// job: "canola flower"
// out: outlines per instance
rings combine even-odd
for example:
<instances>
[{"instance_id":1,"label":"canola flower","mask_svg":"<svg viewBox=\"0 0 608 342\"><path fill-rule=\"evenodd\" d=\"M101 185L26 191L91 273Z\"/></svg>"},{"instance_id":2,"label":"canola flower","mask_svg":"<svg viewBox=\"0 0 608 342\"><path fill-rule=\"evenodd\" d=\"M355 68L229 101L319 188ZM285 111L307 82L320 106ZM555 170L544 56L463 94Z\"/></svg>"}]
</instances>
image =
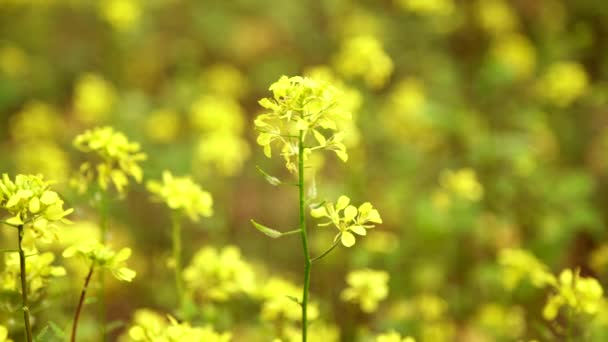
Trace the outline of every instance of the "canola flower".
<instances>
[{"instance_id":1,"label":"canola flower","mask_svg":"<svg viewBox=\"0 0 608 342\"><path fill-rule=\"evenodd\" d=\"M219 250L213 247L205 247L195 253L190 264L183 270L183 277L187 291L195 297L203 301L207 300L223 302L241 294L247 294L254 290L255 276L252 266L242 258L240 250L235 246L227 246Z\"/></svg>"},{"instance_id":2,"label":"canola flower","mask_svg":"<svg viewBox=\"0 0 608 342\"><path fill-rule=\"evenodd\" d=\"M15 140L22 141L50 140L58 137L65 128L60 115L52 105L41 101L31 101L26 103L20 111L10 118L10 131L11 135Z\"/></svg>"},{"instance_id":3,"label":"canola flower","mask_svg":"<svg viewBox=\"0 0 608 342\"><path fill-rule=\"evenodd\" d=\"M359 304L362 311L366 313L371 313L377 310L379 302L387 298L389 291L388 284L389 278L389 274L385 271L369 269L362 269L348 272L346 279L348 286L341 292L340 297L343 301L357 303Z\"/></svg>"},{"instance_id":4,"label":"canola flower","mask_svg":"<svg viewBox=\"0 0 608 342\"><path fill-rule=\"evenodd\" d=\"M131 282L136 277L136 272L128 267L126 263L132 252L130 248L123 248L117 251L94 240L90 240L68 247L63 253L63 258L79 257L86 261L91 268L97 268L108 271L117 279L121 281Z\"/></svg>"},{"instance_id":5,"label":"canola flower","mask_svg":"<svg viewBox=\"0 0 608 342\"><path fill-rule=\"evenodd\" d=\"M170 109L159 109L151 113L146 117L145 126L145 131L148 138L156 143L160 143L165 144L173 141L178 137L180 126L180 119L178 113Z\"/></svg>"},{"instance_id":6,"label":"canola flower","mask_svg":"<svg viewBox=\"0 0 608 342\"><path fill-rule=\"evenodd\" d=\"M26 268L27 272L26 277L28 295L28 299L35 301L40 298L44 289L48 284L52 278L56 278L65 276L66 272L63 267L53 265L56 256L51 252L38 253L35 251L28 251L28 255L26 259ZM20 263L19 254L15 253L5 253L4 258L4 268L0 276L0 288L4 291L16 293L21 293L20 280Z\"/></svg>"},{"instance_id":7,"label":"canola flower","mask_svg":"<svg viewBox=\"0 0 608 342\"><path fill-rule=\"evenodd\" d=\"M0 48L0 74L3 74L11 78L18 78L26 75L30 68L29 63L29 58L25 51L24 51L19 47L15 45L11 44L6 44Z\"/></svg>"},{"instance_id":8,"label":"canola flower","mask_svg":"<svg viewBox=\"0 0 608 342\"><path fill-rule=\"evenodd\" d=\"M536 52L534 46L526 36L518 33L511 33L499 36L491 47L491 57L506 69L514 80L521 80L526 79L534 74L536 67Z\"/></svg>"},{"instance_id":9,"label":"canola flower","mask_svg":"<svg viewBox=\"0 0 608 342\"><path fill-rule=\"evenodd\" d=\"M162 175L162 181L158 181L152 180L147 183L147 188L152 194L154 200L163 202L172 210L178 211L188 216L192 221L197 222L203 217L210 217L213 213L213 200L211 194L203 189L188 176L180 177L176 177L169 171L165 170Z\"/></svg>"},{"instance_id":10,"label":"canola flower","mask_svg":"<svg viewBox=\"0 0 608 342\"><path fill-rule=\"evenodd\" d=\"M167 315L166 318L151 310L147 309L139 309L134 315L133 323L128 330L128 335L125 340L131 342L230 342L232 339L232 334L228 332L221 333L216 331L209 325L201 327L194 327L185 321L181 323L171 316Z\"/></svg>"},{"instance_id":11,"label":"canola flower","mask_svg":"<svg viewBox=\"0 0 608 342\"><path fill-rule=\"evenodd\" d=\"M16 146L14 157L15 166L17 171L24 174L39 172L58 182L58 186L64 185L67 176L70 172L69 157L65 150L64 150L55 143L50 141L41 141L34 140ZM44 158L39 157L44 155Z\"/></svg>"},{"instance_id":12,"label":"canola flower","mask_svg":"<svg viewBox=\"0 0 608 342\"><path fill-rule=\"evenodd\" d=\"M385 51L380 41L376 38L370 35L363 35L346 39L348 40L344 41L338 53L335 57L334 62L336 69L343 75L348 78L362 77L369 87L377 89L383 87L388 81L393 72L394 66L392 59Z\"/></svg>"},{"instance_id":13,"label":"canola flower","mask_svg":"<svg viewBox=\"0 0 608 342\"><path fill-rule=\"evenodd\" d=\"M337 121L351 119L351 113L345 111L340 104L342 94L338 89L325 82L297 76L293 77L283 76L269 88L273 93L273 98L264 98L259 101L260 105L270 111L259 115L255 120L255 127L259 134L256 142L264 148L264 153L269 159L272 155L272 145L279 145L281 153L285 159L287 169L291 172L297 172L295 159L298 155L298 132L302 132L302 140L306 142L306 146L303 157L316 150L333 150L339 158L345 162L348 158L345 146L342 142L344 138L343 132L337 131ZM314 137L314 141L308 141L310 136Z\"/></svg>"},{"instance_id":14,"label":"canola flower","mask_svg":"<svg viewBox=\"0 0 608 342\"><path fill-rule=\"evenodd\" d=\"M515 31L519 25L518 17L506 0L478 0L477 5L477 9L479 25L487 32L492 35L498 36L504 34Z\"/></svg>"},{"instance_id":15,"label":"canola flower","mask_svg":"<svg viewBox=\"0 0 608 342\"><path fill-rule=\"evenodd\" d=\"M415 342L415 339L411 337L403 337L402 335L395 331L388 331L390 332L380 334L375 337L375 342Z\"/></svg>"},{"instance_id":16,"label":"canola flower","mask_svg":"<svg viewBox=\"0 0 608 342\"><path fill-rule=\"evenodd\" d=\"M271 277L262 285L258 291L257 296L263 300L260 316L262 320L270 322L281 322L286 321L292 323L301 322L302 318L301 313L301 308L299 304L295 299L299 300L302 289L290 282L284 279L276 277ZM307 320L316 320L319 315L319 309L317 303L311 303L307 315Z\"/></svg>"},{"instance_id":17,"label":"canola flower","mask_svg":"<svg viewBox=\"0 0 608 342\"><path fill-rule=\"evenodd\" d=\"M13 340L8 338L8 330L5 326L1 325L0 326L0 342L13 342Z\"/></svg>"},{"instance_id":18,"label":"canola flower","mask_svg":"<svg viewBox=\"0 0 608 342\"><path fill-rule=\"evenodd\" d=\"M206 170L212 168L224 176L234 176L239 172L246 161L249 157L250 153L250 147L247 141L238 135L226 132L217 132L205 135L200 138L196 146L195 159L194 163L197 169Z\"/></svg>"},{"instance_id":19,"label":"canola flower","mask_svg":"<svg viewBox=\"0 0 608 342\"><path fill-rule=\"evenodd\" d=\"M548 68L538 81L536 87L540 96L558 107L564 108L569 106L575 101L587 93L589 86L589 81L587 73L582 65L576 62L566 61L552 64Z\"/></svg>"},{"instance_id":20,"label":"canola flower","mask_svg":"<svg viewBox=\"0 0 608 342\"><path fill-rule=\"evenodd\" d=\"M420 15L429 16L435 16L444 17L453 14L455 8L453 0L396 0L397 4L401 6L404 9Z\"/></svg>"},{"instance_id":21,"label":"canola flower","mask_svg":"<svg viewBox=\"0 0 608 342\"><path fill-rule=\"evenodd\" d=\"M102 0L99 4L99 13L103 19L105 19L116 31L123 32L131 30L138 26L142 15L141 3L137 0Z\"/></svg>"},{"instance_id":22,"label":"canola flower","mask_svg":"<svg viewBox=\"0 0 608 342\"><path fill-rule=\"evenodd\" d=\"M483 185L478 181L477 176L474 170L470 168L465 168L454 171L455 170L446 170L441 173L439 181L441 187L433 193L433 203L437 208L442 209L448 208L451 206L454 199L461 199L470 202L478 202L483 198L484 190Z\"/></svg>"},{"instance_id":23,"label":"canola flower","mask_svg":"<svg viewBox=\"0 0 608 342\"><path fill-rule=\"evenodd\" d=\"M247 79L238 68L233 65L227 64L216 64L204 70L201 75L201 84L205 87L212 93L216 94L222 97L238 99L243 97L247 93L248 89Z\"/></svg>"},{"instance_id":24,"label":"canola flower","mask_svg":"<svg viewBox=\"0 0 608 342\"><path fill-rule=\"evenodd\" d=\"M96 164L87 161L80 165L79 175L71 182L83 193L96 178L97 183L102 190L107 190L111 182L114 186L120 195L124 194L126 186L129 184L129 177L131 177L138 183L142 182L143 175L143 171L138 163L147 159L146 154L141 152L139 143L129 141L127 137L121 132L115 131L112 127L106 126L88 130L76 137L73 142L74 146L79 150L83 152L95 155L99 160Z\"/></svg>"},{"instance_id":25,"label":"canola flower","mask_svg":"<svg viewBox=\"0 0 608 342\"><path fill-rule=\"evenodd\" d=\"M374 223L381 224L382 220L378 211L368 202L361 204L358 208L350 204L350 200L347 196L341 195L335 205L329 201L320 207L311 209L311 216L317 218L328 218L330 221L318 224L318 226L323 226L334 225L339 231L335 238L336 241L339 237L342 244L346 247L351 247L355 244L356 240L355 234L363 236L367 235L367 230L375 227Z\"/></svg>"}]
</instances>

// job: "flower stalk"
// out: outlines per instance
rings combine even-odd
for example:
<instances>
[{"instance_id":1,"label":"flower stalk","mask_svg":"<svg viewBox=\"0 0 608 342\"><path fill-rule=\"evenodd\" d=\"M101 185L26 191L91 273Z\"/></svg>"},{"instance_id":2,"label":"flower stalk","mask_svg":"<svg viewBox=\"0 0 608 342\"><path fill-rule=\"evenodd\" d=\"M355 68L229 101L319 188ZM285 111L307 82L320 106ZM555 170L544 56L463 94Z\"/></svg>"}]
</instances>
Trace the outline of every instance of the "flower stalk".
<instances>
[{"instance_id":1,"label":"flower stalk","mask_svg":"<svg viewBox=\"0 0 608 342\"><path fill-rule=\"evenodd\" d=\"M301 234L302 244L305 261L304 283L302 299L302 341L307 342L307 309L312 262L310 257L306 225L305 204L305 192L304 169L304 131L300 130L298 144L298 177L299 199L299 225Z\"/></svg>"},{"instance_id":2,"label":"flower stalk","mask_svg":"<svg viewBox=\"0 0 608 342\"><path fill-rule=\"evenodd\" d=\"M22 307L24 314L24 318L25 330L27 342L32 342L32 332L30 322L28 302L28 294L26 276L26 268L25 253L22 247L22 243L24 232L24 226L19 224L18 229L18 238L19 246L18 246L20 265L20 275L22 294Z\"/></svg>"},{"instance_id":3,"label":"flower stalk","mask_svg":"<svg viewBox=\"0 0 608 342\"><path fill-rule=\"evenodd\" d=\"M94 265L91 265L90 269L86 277L85 281L80 297L75 314L72 330L71 338L70 342L76 342L77 328L81 312L86 294L94 269Z\"/></svg>"},{"instance_id":4,"label":"flower stalk","mask_svg":"<svg viewBox=\"0 0 608 342\"><path fill-rule=\"evenodd\" d=\"M179 211L172 211L172 239L173 255L173 259L175 270L174 274L175 278L175 285L180 309L184 309L184 300L182 280L182 274L181 255L182 251L181 238L181 219Z\"/></svg>"}]
</instances>

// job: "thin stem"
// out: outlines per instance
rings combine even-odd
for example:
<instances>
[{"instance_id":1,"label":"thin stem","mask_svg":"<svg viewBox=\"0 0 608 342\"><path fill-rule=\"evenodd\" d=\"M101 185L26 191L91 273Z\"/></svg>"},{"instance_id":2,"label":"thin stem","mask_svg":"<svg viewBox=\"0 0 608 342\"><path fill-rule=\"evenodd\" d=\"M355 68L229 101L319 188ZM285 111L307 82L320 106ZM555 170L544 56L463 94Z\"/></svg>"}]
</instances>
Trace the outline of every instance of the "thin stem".
<instances>
[{"instance_id":1,"label":"thin stem","mask_svg":"<svg viewBox=\"0 0 608 342\"><path fill-rule=\"evenodd\" d=\"M317 261L318 261L324 257L332 251L338 246L339 242L337 239L331 247L320 255L310 260L313 263Z\"/></svg>"},{"instance_id":2,"label":"thin stem","mask_svg":"<svg viewBox=\"0 0 608 342\"><path fill-rule=\"evenodd\" d=\"M100 272L99 277L99 319L101 326L101 334L102 342L105 342L107 337L105 320L106 318L105 285L105 277L104 272ZM105 244L107 240L108 228L108 204L105 192L100 190L99 216L100 220L101 237L100 239L102 244Z\"/></svg>"},{"instance_id":3,"label":"thin stem","mask_svg":"<svg viewBox=\"0 0 608 342\"><path fill-rule=\"evenodd\" d=\"M284 232L281 232L281 236L296 234L301 233L301 229L298 228L298 229L288 231Z\"/></svg>"},{"instance_id":4,"label":"thin stem","mask_svg":"<svg viewBox=\"0 0 608 342\"><path fill-rule=\"evenodd\" d=\"M307 308L310 283L310 276L312 263L310 257L307 234L305 216L304 173L304 131L299 131L298 152L298 173L299 195L299 223L305 262L305 269L303 293L301 307L302 305L302 341L307 342Z\"/></svg>"},{"instance_id":5,"label":"thin stem","mask_svg":"<svg viewBox=\"0 0 608 342\"><path fill-rule=\"evenodd\" d=\"M175 269L175 283L179 304L179 308L182 309L184 308L184 299L182 281L182 275L181 256L182 252L181 237L181 219L179 211L173 211L172 216L172 234L173 254L173 258Z\"/></svg>"},{"instance_id":6,"label":"thin stem","mask_svg":"<svg viewBox=\"0 0 608 342\"><path fill-rule=\"evenodd\" d=\"M22 296L22 307L24 314L24 318L26 337L28 342L32 342L32 334L30 322L28 302L28 292L26 278L26 265L25 254L22 248L22 243L24 232L24 226L19 224L18 229L18 238L19 246L18 246L20 265L20 273Z\"/></svg>"},{"instance_id":7,"label":"thin stem","mask_svg":"<svg viewBox=\"0 0 608 342\"><path fill-rule=\"evenodd\" d=\"M86 277L85 281L79 300L75 315L72 329L71 342L76 342L76 336L78 323L86 294L92 275L94 271L94 265L91 265L90 269Z\"/></svg>"}]
</instances>

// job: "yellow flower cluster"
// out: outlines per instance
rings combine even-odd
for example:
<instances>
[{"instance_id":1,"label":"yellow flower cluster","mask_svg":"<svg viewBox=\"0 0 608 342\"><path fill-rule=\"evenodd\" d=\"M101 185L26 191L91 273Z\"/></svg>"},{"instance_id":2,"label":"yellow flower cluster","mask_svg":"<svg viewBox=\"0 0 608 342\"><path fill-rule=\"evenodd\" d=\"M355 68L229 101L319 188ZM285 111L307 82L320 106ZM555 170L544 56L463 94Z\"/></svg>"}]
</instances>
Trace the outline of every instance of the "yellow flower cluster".
<instances>
[{"instance_id":1,"label":"yellow flower cluster","mask_svg":"<svg viewBox=\"0 0 608 342\"><path fill-rule=\"evenodd\" d=\"M0 73L12 78L17 78L26 74L30 68L27 54L22 49L15 45L5 43L4 46L0 47Z\"/></svg>"},{"instance_id":2,"label":"yellow flower cluster","mask_svg":"<svg viewBox=\"0 0 608 342\"><path fill-rule=\"evenodd\" d=\"M493 44L491 52L491 56L495 60L509 72L510 76L517 80L526 79L534 74L536 67L536 52L534 46L525 35L517 33L510 33L499 36Z\"/></svg>"},{"instance_id":3,"label":"yellow flower cluster","mask_svg":"<svg viewBox=\"0 0 608 342\"><path fill-rule=\"evenodd\" d=\"M361 204L358 208L350 204L350 198L343 195L338 198L337 204L329 202L320 207L311 209L311 216L318 218L326 217L331 220L327 222L318 224L318 226L327 226L333 224L339 231L335 238L336 239L340 238L342 243L346 247L350 247L354 245L356 241L354 233L363 236L367 235L367 230L375 227L374 223L381 224L382 220L378 211L368 202Z\"/></svg>"},{"instance_id":4,"label":"yellow flower cluster","mask_svg":"<svg viewBox=\"0 0 608 342\"><path fill-rule=\"evenodd\" d=\"M548 101L553 104L559 107L567 107L587 92L589 86L589 82L587 74L584 68L581 64L574 62L559 62L551 65L541 77L538 81L537 86L538 93Z\"/></svg>"},{"instance_id":5,"label":"yellow flower cluster","mask_svg":"<svg viewBox=\"0 0 608 342\"><path fill-rule=\"evenodd\" d=\"M229 342L232 338L231 333L227 332L223 333L216 332L211 326L197 327L192 327L187 322L180 323L170 315L165 319L159 314L151 310L145 309L141 309L136 311L131 327L128 330L128 336L123 340L126 342L131 341L138 342Z\"/></svg>"},{"instance_id":6,"label":"yellow flower cluster","mask_svg":"<svg viewBox=\"0 0 608 342\"><path fill-rule=\"evenodd\" d=\"M362 77L368 86L372 88L381 88L387 83L393 71L394 67L393 62L389 55L385 52L381 43L377 38L369 35L361 35L346 40L335 58L335 64L338 71L345 76L349 78Z\"/></svg>"},{"instance_id":7,"label":"yellow flower cluster","mask_svg":"<svg viewBox=\"0 0 608 342\"><path fill-rule=\"evenodd\" d=\"M235 66L228 64L216 64L204 70L201 76L201 81L204 87L209 91L222 97L235 98L241 98L247 91L247 79Z\"/></svg>"},{"instance_id":8,"label":"yellow flower cluster","mask_svg":"<svg viewBox=\"0 0 608 342\"><path fill-rule=\"evenodd\" d=\"M28 297L33 301L37 300L40 296L44 288L48 283L51 277L59 277L63 276L67 273L64 268L60 266L52 266L56 256L52 252L38 253L31 251L25 259L27 272L26 276ZM6 253L4 257L4 268L2 273L0 273L0 288L4 291L19 293L22 291L20 281L20 261L18 253Z\"/></svg>"},{"instance_id":9,"label":"yellow flower cluster","mask_svg":"<svg viewBox=\"0 0 608 342\"><path fill-rule=\"evenodd\" d=\"M383 300L388 296L389 290L388 286L389 274L385 271L381 271L370 269L362 269L349 272L345 280L349 286L341 292L341 299L348 302L358 302L362 311L369 313L376 312L379 302Z\"/></svg>"},{"instance_id":10,"label":"yellow flower cluster","mask_svg":"<svg viewBox=\"0 0 608 342\"><path fill-rule=\"evenodd\" d=\"M101 17L107 21L112 27L118 31L127 31L132 29L138 25L141 18L142 12L140 1L136 0L103 0L99 2L99 10Z\"/></svg>"},{"instance_id":11,"label":"yellow flower cluster","mask_svg":"<svg viewBox=\"0 0 608 342\"><path fill-rule=\"evenodd\" d=\"M411 337L403 337L402 335L395 331L389 331L389 332L377 335L375 339L375 342L415 342L415 339Z\"/></svg>"},{"instance_id":12,"label":"yellow flower cluster","mask_svg":"<svg viewBox=\"0 0 608 342\"><path fill-rule=\"evenodd\" d=\"M182 211L193 221L198 221L200 216L207 217L212 216L213 210L212 211L213 200L211 194L204 190L189 177L174 177L170 171L164 171L162 177L162 183L158 181L148 181L147 186L148 190L154 195L155 199L165 202L170 209L175 210Z\"/></svg>"},{"instance_id":13,"label":"yellow flower cluster","mask_svg":"<svg viewBox=\"0 0 608 342\"><path fill-rule=\"evenodd\" d=\"M259 102L261 106L270 111L259 115L255 120L255 127L260 132L256 142L263 147L265 155L270 158L272 153L271 145L275 143L279 145L288 170L295 173L296 169L294 158L298 155L298 140L300 131L306 144L304 157L313 151L321 149L334 151L341 160L346 161L348 157L345 146L343 143L344 133L338 130L337 121L351 120L351 113L345 111L341 103L343 94L336 88L325 82L298 76L292 77L282 76L279 80L270 86L269 90L273 92L273 98L263 98ZM314 136L314 142L306 142L306 137Z\"/></svg>"},{"instance_id":14,"label":"yellow flower cluster","mask_svg":"<svg viewBox=\"0 0 608 342\"><path fill-rule=\"evenodd\" d=\"M517 14L513 10L506 0L478 0L477 8L479 24L484 30L493 35L499 35L514 31L519 25Z\"/></svg>"},{"instance_id":15,"label":"yellow flower cluster","mask_svg":"<svg viewBox=\"0 0 608 342\"><path fill-rule=\"evenodd\" d=\"M505 269L505 275L507 279L507 285L511 287L522 279L529 279L535 287L551 289L551 294L547 301L543 310L543 317L548 320L554 320L558 315L561 308L565 307L572 313L576 315L596 315L599 311L604 302L603 297L603 290L600 283L594 278L581 276L578 270L564 269L557 278L547 270L549 268L527 251L514 249L502 250L499 256L499 262Z\"/></svg>"},{"instance_id":16,"label":"yellow flower cluster","mask_svg":"<svg viewBox=\"0 0 608 342\"><path fill-rule=\"evenodd\" d=\"M140 151L140 146L138 143L129 141L127 137L121 132L116 131L111 127L107 126L88 130L74 139L74 146L79 150L86 153L93 153L101 160L93 167L92 162L86 162L81 164L78 177L73 180L73 184L78 187L81 192L85 192L89 185L95 179L95 173L97 173L97 182L102 190L107 190L109 184L111 181L119 193L123 194L125 187L129 184L128 176L133 177L137 183L142 182L143 174L143 170L137 163L144 160L148 157Z\"/></svg>"},{"instance_id":17,"label":"yellow flower cluster","mask_svg":"<svg viewBox=\"0 0 608 342\"><path fill-rule=\"evenodd\" d=\"M106 119L113 106L116 101L116 92L113 86L101 76L93 73L87 73L80 78L75 86L75 90L73 104L76 116L81 122L89 124L95 123L99 123Z\"/></svg>"},{"instance_id":18,"label":"yellow flower cluster","mask_svg":"<svg viewBox=\"0 0 608 342\"><path fill-rule=\"evenodd\" d=\"M295 300L296 298L299 302L302 293L301 289L290 282L280 278L273 277L268 280L264 284L259 290L258 296L263 300L260 318L265 321L276 322L281 322L286 321L292 323L300 322L302 318L302 310L300 305ZM319 315L319 309L317 303L309 303L307 314L308 321L317 319Z\"/></svg>"},{"instance_id":19,"label":"yellow flower cluster","mask_svg":"<svg viewBox=\"0 0 608 342\"><path fill-rule=\"evenodd\" d=\"M63 253L63 257L68 258L75 256L78 256L91 263L91 267L98 267L110 271L116 279L123 281L131 282L136 277L136 272L126 266L126 260L130 257L132 252L130 248L124 248L117 252L110 248L96 241L87 241L68 247Z\"/></svg>"},{"instance_id":20,"label":"yellow flower cluster","mask_svg":"<svg viewBox=\"0 0 608 342\"><path fill-rule=\"evenodd\" d=\"M57 239L56 231L57 227L56 222L71 223L65 217L74 211L72 208L64 210L63 205L64 203L57 193L51 190L48 182L44 181L42 175L17 175L14 181L10 179L7 174L3 174L0 183L0 207L4 208L11 216L5 222L10 225L17 226L24 225L25 231L24 241L22 247L31 250L35 249L34 241L39 241L47 243Z\"/></svg>"},{"instance_id":21,"label":"yellow flower cluster","mask_svg":"<svg viewBox=\"0 0 608 342\"><path fill-rule=\"evenodd\" d=\"M204 300L225 301L237 295L245 293L250 293L253 289L255 276L252 267L245 261L241 257L240 250L234 246L227 246L220 250L213 247L206 247L200 250L194 255L190 265L184 269L183 276L187 290L191 292L197 298Z\"/></svg>"},{"instance_id":22,"label":"yellow flower cluster","mask_svg":"<svg viewBox=\"0 0 608 342\"><path fill-rule=\"evenodd\" d=\"M496 303L490 303L482 305L475 317L475 326L479 328L483 333L487 333L492 337L499 340L517 340L524 332L526 328L526 317L523 308L515 306L511 307L507 307Z\"/></svg>"},{"instance_id":23,"label":"yellow flower cluster","mask_svg":"<svg viewBox=\"0 0 608 342\"><path fill-rule=\"evenodd\" d=\"M453 198L461 199L472 202L477 202L482 199L484 192L484 188L478 180L475 171L469 168L464 168L456 171L450 170L446 170L441 173L439 181L440 183L440 188L433 193L433 201L435 206L441 209L448 208L451 206Z\"/></svg>"},{"instance_id":24,"label":"yellow flower cluster","mask_svg":"<svg viewBox=\"0 0 608 342\"><path fill-rule=\"evenodd\" d=\"M149 114L146 118L145 129L147 137L153 141L159 143L170 143L179 135L180 123L178 114L174 111L169 109L159 109Z\"/></svg>"}]
</instances>

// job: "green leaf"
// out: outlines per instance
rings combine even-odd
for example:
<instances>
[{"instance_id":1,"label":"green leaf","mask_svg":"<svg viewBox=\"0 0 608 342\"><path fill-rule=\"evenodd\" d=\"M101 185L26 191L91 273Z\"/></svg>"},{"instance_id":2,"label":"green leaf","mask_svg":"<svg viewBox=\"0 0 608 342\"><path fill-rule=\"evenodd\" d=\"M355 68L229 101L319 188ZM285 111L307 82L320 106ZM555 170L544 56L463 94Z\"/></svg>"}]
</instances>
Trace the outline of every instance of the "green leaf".
<instances>
[{"instance_id":1,"label":"green leaf","mask_svg":"<svg viewBox=\"0 0 608 342\"><path fill-rule=\"evenodd\" d=\"M277 186L282 184L282 181L276 177L270 175L264 171L258 166L256 166L256 168L262 175L268 183L274 186Z\"/></svg>"},{"instance_id":2,"label":"green leaf","mask_svg":"<svg viewBox=\"0 0 608 342\"><path fill-rule=\"evenodd\" d=\"M297 298L293 296L288 295L284 296L286 297L297 304L301 306L302 305L301 301Z\"/></svg>"},{"instance_id":3,"label":"green leaf","mask_svg":"<svg viewBox=\"0 0 608 342\"><path fill-rule=\"evenodd\" d=\"M255 228L264 234L272 238L278 238L282 236L283 235L282 233L278 231L260 224L256 222L252 219L251 222Z\"/></svg>"}]
</instances>

